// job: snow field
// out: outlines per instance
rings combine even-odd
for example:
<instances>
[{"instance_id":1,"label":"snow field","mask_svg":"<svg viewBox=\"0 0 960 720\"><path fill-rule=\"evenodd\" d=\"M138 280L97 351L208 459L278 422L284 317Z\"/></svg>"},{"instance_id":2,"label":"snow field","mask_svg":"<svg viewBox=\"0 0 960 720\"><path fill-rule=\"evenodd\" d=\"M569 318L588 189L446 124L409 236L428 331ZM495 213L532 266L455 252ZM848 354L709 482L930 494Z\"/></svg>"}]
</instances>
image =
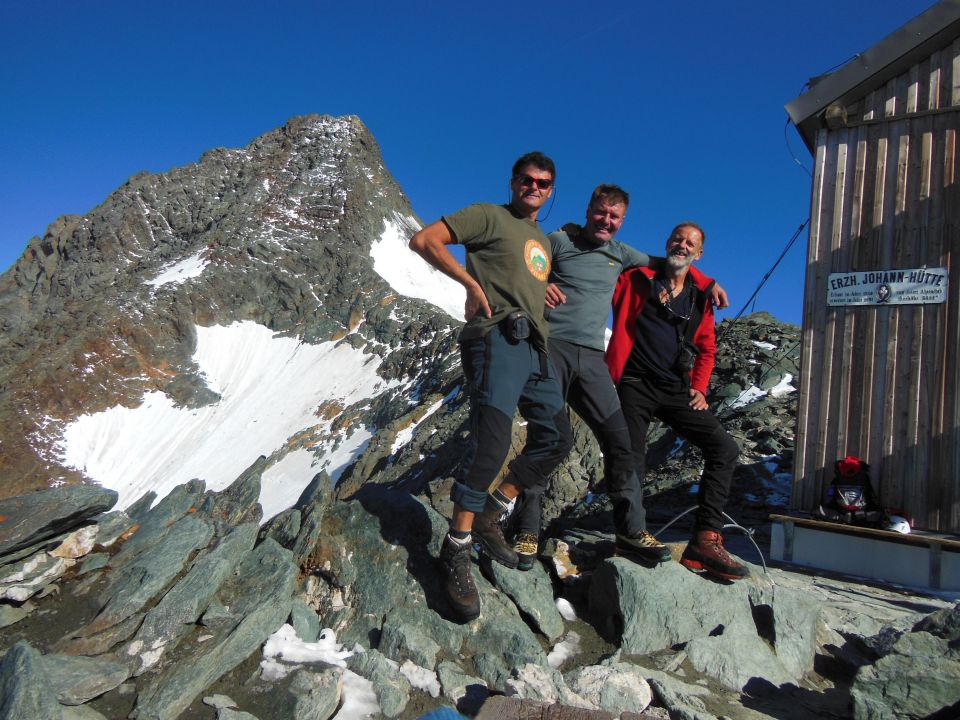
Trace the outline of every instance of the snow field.
<instances>
[{"instance_id":1,"label":"snow field","mask_svg":"<svg viewBox=\"0 0 960 720\"><path fill-rule=\"evenodd\" d=\"M466 292L463 286L429 265L408 247L409 238L421 227L414 218L397 215L393 220L386 219L384 231L379 240L372 241L370 254L374 262L374 269L395 290L402 295L427 300L458 321L463 321Z\"/></svg>"},{"instance_id":2,"label":"snow field","mask_svg":"<svg viewBox=\"0 0 960 720\"><path fill-rule=\"evenodd\" d=\"M83 415L65 428L59 447L62 461L120 494L118 509L127 506L152 489L161 498L178 485L197 477L203 479L209 489L222 490L260 456L284 449L289 438L307 429L328 432L333 419L318 418L315 411L325 402L334 401L345 407L369 399L398 384L384 381L376 372L381 360L342 343L304 344L295 339L276 336L267 328L248 321L227 326L197 327L197 349L193 358L211 389L221 395L220 402L194 410L175 407L169 397L159 392L147 393L142 404L134 409L116 406L100 413ZM358 427L329 442L316 457L306 450L295 450L265 473L260 499L268 517L291 505L321 467L334 477L369 441L369 429ZM334 452L333 441L341 443Z\"/></svg>"}]
</instances>

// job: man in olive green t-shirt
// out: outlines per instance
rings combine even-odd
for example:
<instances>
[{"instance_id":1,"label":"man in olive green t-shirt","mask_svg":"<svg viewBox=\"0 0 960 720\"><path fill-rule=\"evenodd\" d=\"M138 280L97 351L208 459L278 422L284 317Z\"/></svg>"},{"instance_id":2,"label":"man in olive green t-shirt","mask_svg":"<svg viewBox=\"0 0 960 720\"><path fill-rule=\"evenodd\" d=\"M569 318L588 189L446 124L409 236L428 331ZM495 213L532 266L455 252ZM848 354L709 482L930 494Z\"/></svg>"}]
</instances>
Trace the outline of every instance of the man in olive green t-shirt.
<instances>
[{"instance_id":1,"label":"man in olive green t-shirt","mask_svg":"<svg viewBox=\"0 0 960 720\"><path fill-rule=\"evenodd\" d=\"M569 450L558 431L557 419L564 407L558 381L547 356L548 324L544 318L544 298L551 265L550 244L537 223L537 213L550 196L555 178L555 163L539 151L523 155L513 166L510 203L506 205L475 204L447 216L415 233L409 246L431 264L466 287L465 324L460 336L461 359L471 402L470 429L470 456L465 477L453 486L454 513L440 555L447 595L458 616L467 621L479 616L481 602L472 577L470 549L474 539L488 556L505 566L517 568L518 555L504 537L498 522L504 510L523 488L541 485ZM509 451L514 411L518 409L527 422L527 441L521 453L510 464L509 473L496 490L489 491ZM466 269L451 255L446 245L462 243L467 251Z\"/></svg>"}]
</instances>

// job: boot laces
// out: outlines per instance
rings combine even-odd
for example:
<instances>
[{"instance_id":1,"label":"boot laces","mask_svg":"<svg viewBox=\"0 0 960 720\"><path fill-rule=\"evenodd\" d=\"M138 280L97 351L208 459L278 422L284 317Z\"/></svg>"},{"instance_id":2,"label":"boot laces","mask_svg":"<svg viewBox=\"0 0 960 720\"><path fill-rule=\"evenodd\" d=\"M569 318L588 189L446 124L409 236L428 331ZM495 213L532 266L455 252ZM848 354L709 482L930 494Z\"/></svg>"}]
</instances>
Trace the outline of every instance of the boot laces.
<instances>
[{"instance_id":1,"label":"boot laces","mask_svg":"<svg viewBox=\"0 0 960 720\"><path fill-rule=\"evenodd\" d=\"M448 559L446 564L450 576L457 587L458 593L462 596L475 594L476 590L472 574L470 559L469 546L464 549L459 550L451 555Z\"/></svg>"},{"instance_id":2,"label":"boot laces","mask_svg":"<svg viewBox=\"0 0 960 720\"><path fill-rule=\"evenodd\" d=\"M659 548L663 545L651 534L645 530L640 532L632 538L636 543L644 547L651 548Z\"/></svg>"},{"instance_id":3,"label":"boot laces","mask_svg":"<svg viewBox=\"0 0 960 720\"><path fill-rule=\"evenodd\" d=\"M718 533L714 539L705 540L704 544L712 547L713 551L722 562L732 565L736 563L726 550L723 544L723 537Z\"/></svg>"},{"instance_id":4,"label":"boot laces","mask_svg":"<svg viewBox=\"0 0 960 720\"><path fill-rule=\"evenodd\" d=\"M535 555L538 550L538 543L536 535L532 533L521 533L518 536L514 544L514 549L518 554L527 555Z\"/></svg>"}]
</instances>

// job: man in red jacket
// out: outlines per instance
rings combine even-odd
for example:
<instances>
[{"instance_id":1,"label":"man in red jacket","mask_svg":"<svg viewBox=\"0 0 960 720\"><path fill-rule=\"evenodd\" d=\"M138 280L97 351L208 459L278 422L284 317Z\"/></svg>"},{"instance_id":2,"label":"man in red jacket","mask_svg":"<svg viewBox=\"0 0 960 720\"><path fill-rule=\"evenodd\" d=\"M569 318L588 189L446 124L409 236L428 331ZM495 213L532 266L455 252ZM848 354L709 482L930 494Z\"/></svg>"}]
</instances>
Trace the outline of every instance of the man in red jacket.
<instances>
[{"instance_id":1,"label":"man in red jacket","mask_svg":"<svg viewBox=\"0 0 960 720\"><path fill-rule=\"evenodd\" d=\"M720 531L724 523L722 514L739 454L739 447L710 411L705 397L716 354L713 311L709 291L714 282L704 276L696 282L689 271L692 264L703 255L704 231L694 222L684 222L675 227L666 242L666 269L655 273L647 267L637 267L620 275L613 297L613 329L605 357L617 390L630 433L634 463L641 481L645 472L646 438L650 420L656 416L700 449L706 461L697 496L698 506L694 533L681 558L683 566L733 580L748 576L750 571L726 552Z\"/></svg>"}]
</instances>

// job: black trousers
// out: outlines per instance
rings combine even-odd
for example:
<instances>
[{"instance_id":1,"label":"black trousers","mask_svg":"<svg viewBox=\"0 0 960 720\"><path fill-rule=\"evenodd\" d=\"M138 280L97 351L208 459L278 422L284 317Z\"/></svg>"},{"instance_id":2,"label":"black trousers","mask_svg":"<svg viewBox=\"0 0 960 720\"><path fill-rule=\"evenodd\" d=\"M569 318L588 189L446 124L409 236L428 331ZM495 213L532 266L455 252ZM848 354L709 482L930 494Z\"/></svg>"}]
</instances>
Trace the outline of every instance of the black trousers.
<instances>
[{"instance_id":1,"label":"black trousers","mask_svg":"<svg viewBox=\"0 0 960 720\"><path fill-rule=\"evenodd\" d=\"M697 496L698 507L694 529L719 531L724 523L722 512L728 498L733 474L739 455L739 447L709 410L695 410L689 407L690 396L686 390L661 390L656 383L644 378L630 379L624 378L618 387L619 396L630 434L634 466L642 481L646 471L646 449L649 424L655 416L702 451L705 463Z\"/></svg>"},{"instance_id":2,"label":"black trousers","mask_svg":"<svg viewBox=\"0 0 960 720\"><path fill-rule=\"evenodd\" d=\"M631 439L615 388L604 360L604 352L553 338L549 343L550 357L556 371L564 398L593 431L604 457L604 479L613 507L616 533L632 536L646 528L640 480L633 466ZM512 522L516 531L539 535L542 515L542 498L548 487L546 483L525 488L518 502ZM557 426L562 437L559 445L565 456L573 444L571 429L566 414L557 418Z\"/></svg>"}]
</instances>

